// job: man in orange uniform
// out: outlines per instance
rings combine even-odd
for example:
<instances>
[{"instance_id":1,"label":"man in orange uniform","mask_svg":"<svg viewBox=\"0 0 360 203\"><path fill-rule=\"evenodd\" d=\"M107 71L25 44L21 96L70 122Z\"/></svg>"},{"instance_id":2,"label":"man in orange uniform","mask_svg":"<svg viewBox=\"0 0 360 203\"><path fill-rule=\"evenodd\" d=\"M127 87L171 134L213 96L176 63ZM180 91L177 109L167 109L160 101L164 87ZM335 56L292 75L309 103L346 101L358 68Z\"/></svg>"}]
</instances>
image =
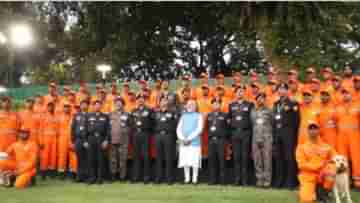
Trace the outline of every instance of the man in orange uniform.
<instances>
[{"instance_id":1,"label":"man in orange uniform","mask_svg":"<svg viewBox=\"0 0 360 203\"><path fill-rule=\"evenodd\" d=\"M48 103L53 102L58 100L58 98L57 85L55 83L51 82L48 87L48 95L44 96L44 104L46 107Z\"/></svg>"},{"instance_id":2,"label":"man in orange uniform","mask_svg":"<svg viewBox=\"0 0 360 203\"><path fill-rule=\"evenodd\" d=\"M318 105L320 105L321 101L320 97L321 83L319 79L315 78L313 78L310 82L310 86L309 86L311 91L312 91L313 98L313 102Z\"/></svg>"},{"instance_id":3,"label":"man in orange uniform","mask_svg":"<svg viewBox=\"0 0 360 203\"><path fill-rule=\"evenodd\" d=\"M16 113L11 111L11 98L5 96L2 100L1 104L0 115L0 152L4 152L7 148L9 146L13 143L16 142L16 137L17 131L20 125L20 121L17 114Z\"/></svg>"},{"instance_id":4,"label":"man in orange uniform","mask_svg":"<svg viewBox=\"0 0 360 203\"><path fill-rule=\"evenodd\" d=\"M332 79L332 88L333 90L331 94L332 99L331 97L332 102L336 105L340 105L342 101L342 95L341 90L342 88L341 83L342 85L341 81L342 81L341 77L338 76L334 76Z\"/></svg>"},{"instance_id":5,"label":"man in orange uniform","mask_svg":"<svg viewBox=\"0 0 360 203\"><path fill-rule=\"evenodd\" d=\"M296 151L296 159L298 164L299 172L298 177L300 184L300 189L299 193L300 203L314 203L318 199L322 197L316 197L317 185L327 190L331 190L333 183L332 179L329 179L329 176L335 176L336 172L336 168L332 167L328 167L329 163L335 154L335 150L329 145L323 143L319 137L320 133L318 124L314 123L310 123L307 128L308 130L307 137L308 135L307 141L303 144L299 145ZM323 173L329 174L323 178Z\"/></svg>"},{"instance_id":6,"label":"man in orange uniform","mask_svg":"<svg viewBox=\"0 0 360 203\"><path fill-rule=\"evenodd\" d=\"M76 105L80 105L80 102L88 97L89 94L87 88L86 84L82 82L80 82L80 85L79 90L76 95Z\"/></svg>"},{"instance_id":7,"label":"man in orange uniform","mask_svg":"<svg viewBox=\"0 0 360 203\"><path fill-rule=\"evenodd\" d=\"M210 96L210 89L208 85L203 85L202 88L203 88L201 97L199 94L199 98L196 101L198 105L198 111L203 114L204 121L207 121L207 114L211 112L212 110L212 105L211 103L212 99ZM208 155L208 137L207 122L206 124L205 122L203 130L204 129L202 136L202 155L205 157L209 156Z\"/></svg>"},{"instance_id":8,"label":"man in orange uniform","mask_svg":"<svg viewBox=\"0 0 360 203\"><path fill-rule=\"evenodd\" d=\"M352 86L354 86L353 90L352 94L353 92L353 100L356 101L360 101L360 76L355 76L353 80L354 85Z\"/></svg>"},{"instance_id":9,"label":"man in orange uniform","mask_svg":"<svg viewBox=\"0 0 360 203\"><path fill-rule=\"evenodd\" d=\"M300 87L298 86L302 83L300 83L296 80L290 79L289 81L288 79L289 90L289 94L288 92L290 99L291 99L295 101L299 104L301 104L303 99L302 98L302 91Z\"/></svg>"},{"instance_id":10,"label":"man in orange uniform","mask_svg":"<svg viewBox=\"0 0 360 203\"><path fill-rule=\"evenodd\" d=\"M194 100L198 100L199 99L204 95L203 90L204 90L203 87L207 86L209 91L207 96L212 97L214 96L214 90L208 86L208 75L205 73L201 73L200 78L200 82L199 86L194 89L192 97Z\"/></svg>"},{"instance_id":11,"label":"man in orange uniform","mask_svg":"<svg viewBox=\"0 0 360 203\"><path fill-rule=\"evenodd\" d=\"M72 122L71 105L68 103L64 103L63 112L59 117L59 134L57 142L57 170L59 174L61 179L65 179L67 170L69 154L69 145L71 137L71 120Z\"/></svg>"},{"instance_id":12,"label":"man in orange uniform","mask_svg":"<svg viewBox=\"0 0 360 203\"><path fill-rule=\"evenodd\" d=\"M128 93L128 98L127 102L125 99L125 108L124 106L125 111L129 113L133 111L136 107L136 95L132 92L128 92L127 95Z\"/></svg>"},{"instance_id":13,"label":"man in orange uniform","mask_svg":"<svg viewBox=\"0 0 360 203\"><path fill-rule=\"evenodd\" d=\"M325 143L331 145L335 150L336 146L337 139L336 118L336 105L331 101L331 97L329 91L330 90L322 90L321 93L321 101L319 114L319 118L320 134L321 138Z\"/></svg>"},{"instance_id":14,"label":"man in orange uniform","mask_svg":"<svg viewBox=\"0 0 360 203\"><path fill-rule=\"evenodd\" d=\"M27 129L23 129L18 132L19 140L8 147L6 151L9 155L9 159L5 160L0 160L0 173L9 171L14 174L16 178L14 186L19 189L24 188L30 185L32 181L36 174L36 168L38 149L37 145L33 142L28 140L30 133Z\"/></svg>"},{"instance_id":15,"label":"man in orange uniform","mask_svg":"<svg viewBox=\"0 0 360 203\"><path fill-rule=\"evenodd\" d=\"M333 72L331 68L329 67L324 67L321 72L324 79L324 80L321 85L321 89L324 90L330 91L328 92L331 93L332 93L333 89L332 88L332 81L334 74L333 76Z\"/></svg>"},{"instance_id":16,"label":"man in orange uniform","mask_svg":"<svg viewBox=\"0 0 360 203\"><path fill-rule=\"evenodd\" d=\"M218 86L216 87L216 91L215 95L216 94L215 98L218 98L221 102L220 101L221 105L221 111L226 113L229 112L229 104L231 103L231 99L230 98L226 96L226 90L224 86Z\"/></svg>"},{"instance_id":17,"label":"man in orange uniform","mask_svg":"<svg viewBox=\"0 0 360 203\"><path fill-rule=\"evenodd\" d=\"M351 67L350 66L346 66L345 68L344 66L344 74L342 84L343 87L350 90L351 89L353 88L353 72Z\"/></svg>"},{"instance_id":18,"label":"man in orange uniform","mask_svg":"<svg viewBox=\"0 0 360 203\"><path fill-rule=\"evenodd\" d=\"M38 93L35 97L34 112L39 114L43 114L42 113L46 112L46 108L45 101L43 96L39 94Z\"/></svg>"},{"instance_id":19,"label":"man in orange uniform","mask_svg":"<svg viewBox=\"0 0 360 203\"><path fill-rule=\"evenodd\" d=\"M189 91L190 96L191 98L192 92L191 81L189 76L188 75L184 75L182 78L182 85L176 92L177 96L181 102L182 101L184 100L183 96L184 90Z\"/></svg>"},{"instance_id":20,"label":"man in orange uniform","mask_svg":"<svg viewBox=\"0 0 360 203\"><path fill-rule=\"evenodd\" d=\"M275 102L280 98L277 92L277 88L278 82L275 80L271 80L267 82L269 83L265 89L266 99L266 106L271 109L272 109Z\"/></svg>"},{"instance_id":21,"label":"man in orange uniform","mask_svg":"<svg viewBox=\"0 0 360 203\"><path fill-rule=\"evenodd\" d=\"M125 106L126 105L129 103L129 99L130 95L129 94L131 93L130 89L129 84L128 82L124 82L122 87L121 94L120 93L121 98L123 98L125 102Z\"/></svg>"},{"instance_id":22,"label":"man in orange uniform","mask_svg":"<svg viewBox=\"0 0 360 203\"><path fill-rule=\"evenodd\" d=\"M313 98L312 91L305 89L303 91L303 102L300 106L300 112L301 118L299 132L298 140L298 144L304 144L307 139L308 135L307 135L309 123L314 122L319 123L319 106L313 102Z\"/></svg>"},{"instance_id":23,"label":"man in orange uniform","mask_svg":"<svg viewBox=\"0 0 360 203\"><path fill-rule=\"evenodd\" d=\"M39 135L40 157L40 165L41 175L44 180L48 176L55 176L56 172L57 158L57 140L59 133L59 124L58 119L55 113L55 104L51 102L47 104L47 111L41 118L39 130Z\"/></svg>"},{"instance_id":24,"label":"man in orange uniform","mask_svg":"<svg viewBox=\"0 0 360 203\"><path fill-rule=\"evenodd\" d=\"M20 126L22 126L24 128L29 129L30 133L29 141L33 141L37 144L39 143L38 132L38 130L40 122L40 114L35 112L34 109L34 100L30 98L27 98L25 102L25 109L19 112Z\"/></svg>"},{"instance_id":25,"label":"man in orange uniform","mask_svg":"<svg viewBox=\"0 0 360 203\"><path fill-rule=\"evenodd\" d=\"M352 165L352 178L354 182L355 187L360 188L360 138L360 105L359 101L353 100L351 94L350 90L342 89L343 96L343 100L342 105L338 105L336 109L337 113L337 124L338 129L337 150L338 152L346 157L351 161Z\"/></svg>"},{"instance_id":26,"label":"man in orange uniform","mask_svg":"<svg viewBox=\"0 0 360 203\"><path fill-rule=\"evenodd\" d=\"M159 103L161 92L162 85L162 81L159 79L157 80L156 81L156 82L154 86L154 88L151 92L150 98L150 102L151 106L153 106L155 108L159 108Z\"/></svg>"},{"instance_id":27,"label":"man in orange uniform","mask_svg":"<svg viewBox=\"0 0 360 203\"><path fill-rule=\"evenodd\" d=\"M225 85L225 78L223 74L219 74L217 75L216 76L216 87L220 87L219 86L223 87L224 91L224 95L227 99L228 100L232 100L234 95L233 94L232 88ZM215 96L217 96L216 92L215 91Z\"/></svg>"},{"instance_id":28,"label":"man in orange uniform","mask_svg":"<svg viewBox=\"0 0 360 203\"><path fill-rule=\"evenodd\" d=\"M295 69L291 69L290 71L289 69L288 76L288 83L290 83L291 79L294 83L295 81L298 89L298 91L300 91L301 92L304 86L305 85L301 83L298 78L299 78L299 74L297 70Z\"/></svg>"},{"instance_id":29,"label":"man in orange uniform","mask_svg":"<svg viewBox=\"0 0 360 203\"><path fill-rule=\"evenodd\" d=\"M261 88L259 83L257 82L253 82L249 85L251 86L247 88L248 92L247 90L247 100L250 102L255 103L256 101L256 96L260 93L261 89L259 88Z\"/></svg>"}]
</instances>

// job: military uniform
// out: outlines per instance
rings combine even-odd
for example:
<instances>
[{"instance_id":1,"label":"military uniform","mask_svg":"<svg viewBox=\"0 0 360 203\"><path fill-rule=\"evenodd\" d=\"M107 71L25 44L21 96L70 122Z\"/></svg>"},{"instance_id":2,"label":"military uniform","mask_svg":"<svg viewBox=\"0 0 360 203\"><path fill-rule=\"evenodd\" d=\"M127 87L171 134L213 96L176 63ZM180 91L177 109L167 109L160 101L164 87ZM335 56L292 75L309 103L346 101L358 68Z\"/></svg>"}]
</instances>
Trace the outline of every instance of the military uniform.
<instances>
[{"instance_id":1,"label":"military uniform","mask_svg":"<svg viewBox=\"0 0 360 203\"><path fill-rule=\"evenodd\" d=\"M273 120L272 111L265 106L257 108L253 108L251 112L251 120L253 124L252 152L254 160L255 172L257 181L256 186L262 186L268 187L271 185L272 173L272 149L273 141L272 130Z\"/></svg>"},{"instance_id":2,"label":"military uniform","mask_svg":"<svg viewBox=\"0 0 360 203\"><path fill-rule=\"evenodd\" d=\"M225 148L224 148L228 131L228 117L227 113L221 112L209 112L207 119L208 125L209 145L208 143L209 151L208 159L209 163L209 170L210 174L209 181L210 184L216 184L217 180L217 167L219 167L219 175L220 179L219 180L222 185L225 181Z\"/></svg>"},{"instance_id":3,"label":"military uniform","mask_svg":"<svg viewBox=\"0 0 360 203\"><path fill-rule=\"evenodd\" d=\"M135 129L133 135L133 174L133 181L135 182L139 181L141 161L141 155L143 155L144 163L144 182L146 183L150 181L150 137L152 132L153 126L153 111L149 108L145 106L136 108L132 113L132 116L134 121Z\"/></svg>"},{"instance_id":4,"label":"military uniform","mask_svg":"<svg viewBox=\"0 0 360 203\"><path fill-rule=\"evenodd\" d=\"M123 180L126 178L127 172L127 166L128 150L129 138L132 128L132 121L131 114L123 111L116 111L110 114L111 130L111 155L110 166L111 172L114 178L116 174L119 174L120 179Z\"/></svg>"},{"instance_id":5,"label":"military uniform","mask_svg":"<svg viewBox=\"0 0 360 203\"><path fill-rule=\"evenodd\" d=\"M250 117L250 113L254 106L251 102L245 101L237 101L229 104L229 114L231 133L231 137L233 152L233 156L235 175L235 183L240 185L240 181L243 185L247 185L249 182L249 170L251 157L250 156L251 150L252 124Z\"/></svg>"},{"instance_id":6,"label":"military uniform","mask_svg":"<svg viewBox=\"0 0 360 203\"><path fill-rule=\"evenodd\" d=\"M72 143L74 143L75 150L78 162L77 171L77 180L81 182L86 180L88 176L88 161L87 150L83 144L88 142L88 124L87 126L88 118L88 113L84 112L80 112L76 114L75 115L73 119L71 129L71 133Z\"/></svg>"},{"instance_id":7,"label":"military uniform","mask_svg":"<svg viewBox=\"0 0 360 203\"><path fill-rule=\"evenodd\" d=\"M280 187L284 186L292 188L296 186L296 178L297 170L295 158L295 152L297 143L297 139L298 131L300 120L299 107L297 102L293 101L288 98L283 99L279 100L274 104L274 141L276 150L275 159L275 186Z\"/></svg>"},{"instance_id":8,"label":"military uniform","mask_svg":"<svg viewBox=\"0 0 360 203\"><path fill-rule=\"evenodd\" d=\"M162 165L164 158L166 163L165 165L166 171L166 179L169 184L173 182L173 173L174 167L173 165L176 152L176 129L178 118L179 117L177 113L169 110L159 111L155 113L155 136L156 158L156 181L157 183L161 182L162 176L162 170L163 166Z\"/></svg>"},{"instance_id":9,"label":"military uniform","mask_svg":"<svg viewBox=\"0 0 360 203\"><path fill-rule=\"evenodd\" d=\"M111 129L109 116L107 114L100 112L96 112L92 113L89 113L88 118L88 133L89 131L88 138L89 146L88 150L89 164L89 183L93 183L98 180L98 183L102 183L105 173L106 155L107 149L103 149L102 145L105 141L110 145L111 137Z\"/></svg>"}]
</instances>

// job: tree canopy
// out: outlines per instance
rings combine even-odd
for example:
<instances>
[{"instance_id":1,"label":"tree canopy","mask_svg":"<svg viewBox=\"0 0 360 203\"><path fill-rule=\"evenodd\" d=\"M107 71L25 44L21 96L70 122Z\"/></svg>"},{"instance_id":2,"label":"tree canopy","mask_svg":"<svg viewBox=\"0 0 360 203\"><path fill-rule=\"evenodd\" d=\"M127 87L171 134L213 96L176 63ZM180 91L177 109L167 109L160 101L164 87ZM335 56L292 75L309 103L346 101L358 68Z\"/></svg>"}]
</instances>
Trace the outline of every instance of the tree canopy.
<instances>
[{"instance_id":1,"label":"tree canopy","mask_svg":"<svg viewBox=\"0 0 360 203\"><path fill-rule=\"evenodd\" d=\"M106 63L114 67L111 76L115 79L173 79L185 73L193 74L196 78L201 72L207 71L212 76L219 72L229 75L234 70L242 70L257 69L264 72L268 66L275 66L281 69L286 69L296 66L302 69L307 66L314 65L318 68L329 65L338 71L348 64L355 67L359 64L360 38L360 24L359 3L352 2L222 2L101 2L24 2L20 3L1 3L0 12L0 25L5 28L9 26L9 22L27 22L34 30L36 42L30 50L15 52L14 64L17 79L24 70L31 75L33 80L40 83L52 80L65 83L82 80L93 81L99 78L95 68L97 64ZM9 54L8 47L0 44L1 71L7 72ZM0 81L6 81L6 77L0 77ZM6 29L0 31L7 34Z\"/></svg>"}]
</instances>

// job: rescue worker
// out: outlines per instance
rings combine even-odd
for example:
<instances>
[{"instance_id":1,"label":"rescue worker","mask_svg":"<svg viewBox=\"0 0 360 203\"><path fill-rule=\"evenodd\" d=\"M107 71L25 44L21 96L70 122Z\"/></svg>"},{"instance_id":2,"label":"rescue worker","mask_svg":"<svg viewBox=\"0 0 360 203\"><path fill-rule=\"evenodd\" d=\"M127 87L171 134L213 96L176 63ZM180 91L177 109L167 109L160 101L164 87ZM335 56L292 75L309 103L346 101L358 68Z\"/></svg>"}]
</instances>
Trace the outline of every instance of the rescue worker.
<instances>
[{"instance_id":1,"label":"rescue worker","mask_svg":"<svg viewBox=\"0 0 360 203\"><path fill-rule=\"evenodd\" d=\"M321 85L320 89L325 90L329 92L331 94L333 90L332 86L333 72L331 68L332 67L324 67L321 72L324 80L321 84Z\"/></svg>"},{"instance_id":2,"label":"rescue worker","mask_svg":"<svg viewBox=\"0 0 360 203\"><path fill-rule=\"evenodd\" d=\"M40 165L41 175L44 180L48 176L55 177L56 173L57 165L57 139L59 135L59 120L55 113L55 105L52 101L47 104L47 111L41 118L39 129L39 135L40 157Z\"/></svg>"},{"instance_id":3,"label":"rescue worker","mask_svg":"<svg viewBox=\"0 0 360 203\"><path fill-rule=\"evenodd\" d=\"M290 99L297 102L300 105L302 102L302 92L300 86L299 87L300 83L296 80L290 79L288 82L289 90L288 94Z\"/></svg>"},{"instance_id":4,"label":"rescue worker","mask_svg":"<svg viewBox=\"0 0 360 203\"><path fill-rule=\"evenodd\" d=\"M132 181L137 183L140 179L141 161L141 155L143 155L143 164L144 176L143 180L145 184L149 183L150 179L150 136L152 135L153 123L153 111L145 105L145 96L140 93L137 97L137 102L138 106L132 113L133 120L135 125L135 130L133 134L133 174Z\"/></svg>"},{"instance_id":5,"label":"rescue worker","mask_svg":"<svg viewBox=\"0 0 360 203\"><path fill-rule=\"evenodd\" d=\"M89 102L88 100L84 100L80 102L80 111L74 115L71 125L71 138L73 147L76 153L77 159L78 160L77 167L77 177L76 181L79 182L84 182L87 180L88 176L88 160L87 149L89 148L88 137L88 110Z\"/></svg>"},{"instance_id":6,"label":"rescue worker","mask_svg":"<svg viewBox=\"0 0 360 203\"><path fill-rule=\"evenodd\" d=\"M342 82L342 87L348 89L352 89L353 87L353 72L351 67L349 66L345 66L344 69L343 81Z\"/></svg>"},{"instance_id":7,"label":"rescue worker","mask_svg":"<svg viewBox=\"0 0 360 203\"><path fill-rule=\"evenodd\" d=\"M186 75L185 74L182 78L182 85L176 92L177 95L179 99L182 103L186 103L188 99L191 99L192 93L193 95L192 90L190 76ZM185 96L189 98L183 98L184 96L184 92L186 91L188 95Z\"/></svg>"},{"instance_id":8,"label":"rescue worker","mask_svg":"<svg viewBox=\"0 0 360 203\"><path fill-rule=\"evenodd\" d=\"M165 159L165 176L167 184L172 184L175 179L174 176L174 163L176 152L176 132L177 122L179 118L178 112L171 111L170 107L169 109L168 98L163 96L160 100L160 108L155 114L154 120L155 122L155 138L156 160L156 176L155 183L161 183L163 176L163 162Z\"/></svg>"},{"instance_id":9,"label":"rescue worker","mask_svg":"<svg viewBox=\"0 0 360 203\"><path fill-rule=\"evenodd\" d=\"M198 87L196 87L193 93L192 98L195 100L199 100L204 95L203 91L203 87L206 86L208 86L209 88L208 94L210 97L214 96L214 92L208 85L208 74L206 73L201 73L200 76L200 83Z\"/></svg>"},{"instance_id":10,"label":"rescue worker","mask_svg":"<svg viewBox=\"0 0 360 203\"><path fill-rule=\"evenodd\" d=\"M30 186L37 173L36 164L37 162L38 148L35 142L29 141L30 132L26 129L20 129L18 132L18 141L12 144L7 148L6 152L9 156L9 159L5 160L0 160L0 173L6 172L14 174L16 178L14 185L16 188L21 189Z\"/></svg>"},{"instance_id":11,"label":"rescue worker","mask_svg":"<svg viewBox=\"0 0 360 203\"><path fill-rule=\"evenodd\" d=\"M89 172L89 176L88 183L91 184L97 183L98 184L102 184L105 177L106 157L107 150L111 140L111 129L110 120L107 114L101 112L102 104L101 100L96 100L94 104L94 112L88 114L87 128L88 130L88 143L89 145L87 149L88 156Z\"/></svg>"},{"instance_id":12,"label":"rescue worker","mask_svg":"<svg viewBox=\"0 0 360 203\"><path fill-rule=\"evenodd\" d=\"M125 105L128 105L126 104L130 103L129 101L130 97L129 93L131 92L130 89L129 83L125 81L122 85L121 95L120 93L121 98L123 98L125 102Z\"/></svg>"},{"instance_id":13,"label":"rescue worker","mask_svg":"<svg viewBox=\"0 0 360 203\"><path fill-rule=\"evenodd\" d=\"M7 148L9 146L13 143L16 142L16 135L20 125L20 121L18 116L17 113L11 111L12 102L10 97L3 97L1 102L0 117L0 152L4 152Z\"/></svg>"},{"instance_id":14,"label":"rescue worker","mask_svg":"<svg viewBox=\"0 0 360 203\"><path fill-rule=\"evenodd\" d=\"M231 140L233 152L233 158L235 174L235 184L249 185L250 167L250 157L252 133L252 123L250 117L250 113L254 105L250 102L245 100L245 91L246 87L242 85L235 90L236 97L235 101L229 105L229 114L231 134Z\"/></svg>"},{"instance_id":15,"label":"rescue worker","mask_svg":"<svg viewBox=\"0 0 360 203\"><path fill-rule=\"evenodd\" d=\"M279 188L283 187L291 189L296 186L296 174L297 170L296 166L295 155L296 144L298 139L298 132L300 121L299 104L295 101L290 99L288 95L288 85L285 83L281 83L278 87L278 92L280 99L274 104L273 115L274 124L273 128L274 138L274 146L276 150L275 159L275 175L274 186Z\"/></svg>"},{"instance_id":16,"label":"rescue worker","mask_svg":"<svg viewBox=\"0 0 360 203\"><path fill-rule=\"evenodd\" d=\"M360 101L360 76L356 76L355 78L354 76L353 83L354 83L353 86L354 86L352 94L353 96L353 100L356 101Z\"/></svg>"},{"instance_id":17,"label":"rescue worker","mask_svg":"<svg viewBox=\"0 0 360 203\"><path fill-rule=\"evenodd\" d=\"M305 81L304 86L302 90L305 89L311 89L311 85L313 84L311 84L313 79L316 79L316 71L314 67L312 66L311 66L307 68L306 71Z\"/></svg>"},{"instance_id":18,"label":"rescue worker","mask_svg":"<svg viewBox=\"0 0 360 203\"><path fill-rule=\"evenodd\" d=\"M247 91L247 95L246 95L249 101L253 103L257 102L255 101L256 96L260 93L261 89L260 84L257 82L252 82L251 84L250 82L250 86L247 90L249 91Z\"/></svg>"},{"instance_id":19,"label":"rescue worker","mask_svg":"<svg viewBox=\"0 0 360 203\"><path fill-rule=\"evenodd\" d=\"M212 110L212 103L211 103L213 98L210 97L210 87L207 85L202 86L203 90L202 91L202 95L196 100L198 108L198 112L201 113L204 119L204 129L202 133L201 140L202 148L201 146L203 158L204 157L208 157L208 137L207 120L207 116Z\"/></svg>"},{"instance_id":20,"label":"rescue worker","mask_svg":"<svg viewBox=\"0 0 360 203\"><path fill-rule=\"evenodd\" d=\"M337 141L337 152L342 155L348 158L352 164L351 165L352 179L355 187L360 189L360 155L359 151L360 147L360 109L360 105L359 101L352 100L351 91L346 89L342 89L343 96L343 100L342 105L338 105L336 109L337 117L337 128L338 132Z\"/></svg>"},{"instance_id":21,"label":"rescue worker","mask_svg":"<svg viewBox=\"0 0 360 203\"><path fill-rule=\"evenodd\" d=\"M326 89L321 91L321 103L319 111L319 116L320 136L323 142L327 144L328 144L334 148L335 149L336 147L337 139L336 114L336 104L335 104L331 101L331 97L329 91L331 91Z\"/></svg>"},{"instance_id":22,"label":"rescue worker","mask_svg":"<svg viewBox=\"0 0 360 203\"><path fill-rule=\"evenodd\" d=\"M225 78L223 74L217 74L215 80L216 78L215 83L216 83L215 86L218 87L222 87L224 92L223 95L223 96L227 98L227 100L232 100L233 98L233 93L231 87L226 86L225 83ZM217 91L214 96L219 96Z\"/></svg>"},{"instance_id":23,"label":"rescue worker","mask_svg":"<svg viewBox=\"0 0 360 203\"><path fill-rule=\"evenodd\" d=\"M34 112L40 114L44 113L46 112L46 108L45 101L43 96L39 94L38 93L35 97Z\"/></svg>"},{"instance_id":24,"label":"rescue worker","mask_svg":"<svg viewBox=\"0 0 360 203\"><path fill-rule=\"evenodd\" d=\"M65 179L68 171L69 159L69 143L71 139L71 124L72 118L71 105L68 103L64 103L63 112L59 117L59 134L57 144L57 169L60 179Z\"/></svg>"},{"instance_id":25,"label":"rescue worker","mask_svg":"<svg viewBox=\"0 0 360 203\"><path fill-rule=\"evenodd\" d=\"M150 106L154 109L159 108L159 99L161 95L162 86L162 82L159 78L155 83L154 88L151 92L150 99L150 104L151 104Z\"/></svg>"},{"instance_id":26,"label":"rescue worker","mask_svg":"<svg viewBox=\"0 0 360 203\"><path fill-rule=\"evenodd\" d=\"M110 114L111 130L111 154L110 167L113 181L116 180L124 181L126 179L127 173L128 147L130 135L131 137L133 123L132 122L131 113L125 112L124 108L125 102L121 97L117 97L114 102L115 104L115 111Z\"/></svg>"},{"instance_id":27,"label":"rescue worker","mask_svg":"<svg viewBox=\"0 0 360 203\"><path fill-rule=\"evenodd\" d=\"M330 167L329 171L323 171L328 168L327 166L335 154L335 150L329 145L322 142L320 138L320 132L319 127L317 123L309 123L308 128L307 138L305 143L299 145L296 151L296 158L299 169L298 180L299 178L300 186L299 193L300 203L313 203L320 198L316 196L317 186L331 191L333 185L331 181L329 182L327 177L322 177L322 173L326 172L327 176L334 176L336 172L336 168Z\"/></svg>"},{"instance_id":28,"label":"rescue worker","mask_svg":"<svg viewBox=\"0 0 360 203\"><path fill-rule=\"evenodd\" d=\"M267 107L265 103L266 99L265 93L259 93L256 99L256 106L251 111L250 116L253 127L252 148L256 178L256 185L259 187L270 187L272 178L272 151L273 137L272 133L273 119L272 111Z\"/></svg>"},{"instance_id":29,"label":"rescue worker","mask_svg":"<svg viewBox=\"0 0 360 203\"><path fill-rule=\"evenodd\" d=\"M221 111L221 100L214 98L212 101L213 110L207 115L209 141L208 148L209 148L208 161L208 166L210 175L209 178L209 184L212 185L217 183L224 184L225 182L225 143L227 139L228 135L228 123L229 121L227 113Z\"/></svg>"},{"instance_id":30,"label":"rescue worker","mask_svg":"<svg viewBox=\"0 0 360 203\"><path fill-rule=\"evenodd\" d=\"M331 94L331 102L335 105L341 105L342 99L342 95L341 91L342 87L342 81L341 77L337 76L334 76L332 79L332 88L333 90Z\"/></svg>"},{"instance_id":31,"label":"rescue worker","mask_svg":"<svg viewBox=\"0 0 360 203\"><path fill-rule=\"evenodd\" d=\"M299 131L298 136L298 140L297 144L304 144L308 136L307 135L308 129L307 131L307 126L308 126L310 122L315 122L319 123L319 106L315 104L314 105L312 91L308 90L309 89L304 88L303 93L303 102L300 106L300 115L301 115Z\"/></svg>"},{"instance_id":32,"label":"rescue worker","mask_svg":"<svg viewBox=\"0 0 360 203\"><path fill-rule=\"evenodd\" d=\"M128 97L127 95L128 99L126 99L128 100L124 99L125 103L124 110L129 113L131 113L136 107L136 96L133 92L129 92L127 93ZM126 97L121 97L124 98Z\"/></svg>"},{"instance_id":33,"label":"rescue worker","mask_svg":"<svg viewBox=\"0 0 360 203\"><path fill-rule=\"evenodd\" d=\"M56 106L56 102L58 99L57 85L53 82L51 82L50 84L49 82L48 91L48 95L44 96L44 104L46 107L48 103L53 102Z\"/></svg>"},{"instance_id":34,"label":"rescue worker","mask_svg":"<svg viewBox=\"0 0 360 203\"><path fill-rule=\"evenodd\" d=\"M27 98L25 102L25 109L19 112L20 126L22 126L24 128L29 129L30 133L30 135L29 140L35 142L38 146L39 142L38 133L40 122L40 114L35 112L34 109L34 105L35 101L31 98Z\"/></svg>"},{"instance_id":35,"label":"rescue worker","mask_svg":"<svg viewBox=\"0 0 360 203\"><path fill-rule=\"evenodd\" d=\"M88 92L86 84L82 82L80 82L80 85L79 90L76 94L76 105L79 105L80 106L81 101L85 100L88 96L89 93Z\"/></svg>"}]
</instances>

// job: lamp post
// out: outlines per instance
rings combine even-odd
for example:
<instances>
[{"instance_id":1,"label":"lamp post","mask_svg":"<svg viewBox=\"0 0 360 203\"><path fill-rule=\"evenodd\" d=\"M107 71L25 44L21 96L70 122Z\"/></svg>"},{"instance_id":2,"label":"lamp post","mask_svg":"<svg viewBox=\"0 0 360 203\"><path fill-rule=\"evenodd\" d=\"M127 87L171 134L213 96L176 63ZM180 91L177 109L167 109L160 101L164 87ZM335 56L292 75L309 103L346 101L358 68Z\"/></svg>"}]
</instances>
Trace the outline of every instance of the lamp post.
<instances>
[{"instance_id":1,"label":"lamp post","mask_svg":"<svg viewBox=\"0 0 360 203\"><path fill-rule=\"evenodd\" d=\"M12 74L14 66L15 58L15 51L28 48L33 42L33 37L31 29L28 25L24 24L15 24L10 26L8 32L8 36L7 36L3 33L0 32L0 44L4 44L7 49L9 53L8 62L8 84L9 88L13 87L13 81Z\"/></svg>"},{"instance_id":2,"label":"lamp post","mask_svg":"<svg viewBox=\"0 0 360 203\"><path fill-rule=\"evenodd\" d=\"M100 64L102 65L98 65L96 68L98 72L99 71L102 75L102 80L105 87L106 81L106 77L107 73L111 71L112 69L113 68L109 65L105 64Z\"/></svg>"}]
</instances>

